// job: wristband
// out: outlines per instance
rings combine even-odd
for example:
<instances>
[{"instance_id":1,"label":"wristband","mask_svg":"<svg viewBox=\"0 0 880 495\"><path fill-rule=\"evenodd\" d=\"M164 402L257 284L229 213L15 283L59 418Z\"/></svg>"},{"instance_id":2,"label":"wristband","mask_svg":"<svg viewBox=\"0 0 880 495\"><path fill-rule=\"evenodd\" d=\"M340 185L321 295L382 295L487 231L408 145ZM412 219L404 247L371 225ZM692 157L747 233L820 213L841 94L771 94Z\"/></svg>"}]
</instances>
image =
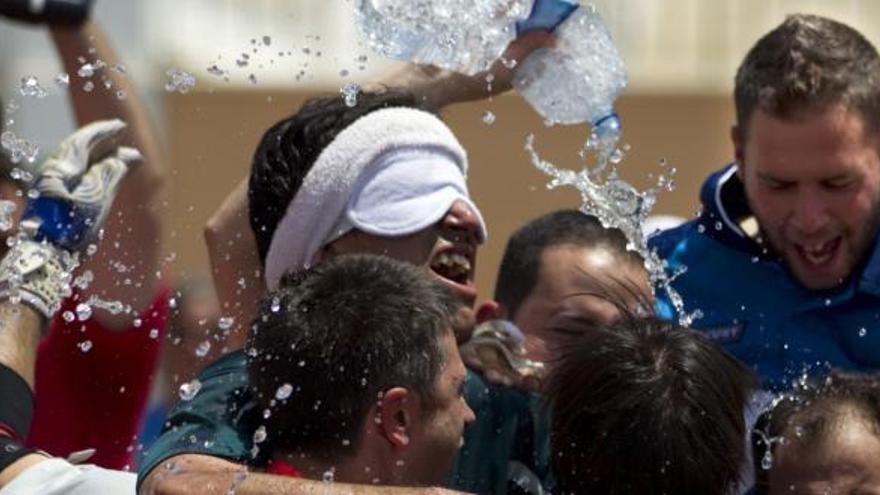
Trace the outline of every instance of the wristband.
<instances>
[{"instance_id":1,"label":"wristband","mask_svg":"<svg viewBox=\"0 0 880 495\"><path fill-rule=\"evenodd\" d=\"M26 447L19 442L8 437L0 435L0 472L1 472L14 463L26 455L39 452L38 450Z\"/></svg>"},{"instance_id":2,"label":"wristband","mask_svg":"<svg viewBox=\"0 0 880 495\"><path fill-rule=\"evenodd\" d=\"M27 437L33 415L34 403L34 395L32 390L19 374L1 363L0 366L0 407L0 430L9 433L14 440L22 441Z\"/></svg>"}]
</instances>

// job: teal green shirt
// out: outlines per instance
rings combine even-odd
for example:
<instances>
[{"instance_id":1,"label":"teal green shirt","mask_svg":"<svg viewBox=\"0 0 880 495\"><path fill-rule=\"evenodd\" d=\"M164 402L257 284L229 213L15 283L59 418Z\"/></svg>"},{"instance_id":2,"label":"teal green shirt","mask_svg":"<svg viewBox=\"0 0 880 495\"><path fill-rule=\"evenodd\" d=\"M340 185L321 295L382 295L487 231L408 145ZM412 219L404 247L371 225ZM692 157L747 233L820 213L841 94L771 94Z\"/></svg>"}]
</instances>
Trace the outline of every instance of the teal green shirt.
<instances>
[{"instance_id":1,"label":"teal green shirt","mask_svg":"<svg viewBox=\"0 0 880 495\"><path fill-rule=\"evenodd\" d=\"M138 484L150 472L168 458L182 454L205 454L256 467L264 467L267 460L268 442L260 443L260 449L253 450L253 434L261 421L261 414L249 388L246 355L242 350L224 356L204 369L198 378L202 387L192 400L178 402L168 414L162 435L145 453L139 469ZM536 398L508 388L487 384L476 374L469 372L464 396L478 418L465 432L465 444L455 461L450 486L460 490L483 494L517 493L517 489L508 491L508 484L511 480L510 462L524 466L540 480L546 479L547 468L546 437L536 425L535 416L542 419L543 414ZM519 469L515 481L518 486L523 484Z\"/></svg>"}]
</instances>

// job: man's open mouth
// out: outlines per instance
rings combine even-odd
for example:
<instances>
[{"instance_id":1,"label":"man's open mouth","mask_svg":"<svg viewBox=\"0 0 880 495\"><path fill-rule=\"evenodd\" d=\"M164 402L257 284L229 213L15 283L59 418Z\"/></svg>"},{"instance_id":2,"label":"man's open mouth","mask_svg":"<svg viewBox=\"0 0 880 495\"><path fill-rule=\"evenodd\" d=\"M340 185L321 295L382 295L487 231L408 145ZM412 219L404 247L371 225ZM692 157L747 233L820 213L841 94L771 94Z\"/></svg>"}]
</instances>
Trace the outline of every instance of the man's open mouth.
<instances>
[{"instance_id":1,"label":"man's open mouth","mask_svg":"<svg viewBox=\"0 0 880 495\"><path fill-rule=\"evenodd\" d=\"M473 265L471 261L466 255L453 251L444 251L435 256L430 265L431 270L441 277L461 285L469 285L472 280L473 269Z\"/></svg>"},{"instance_id":2,"label":"man's open mouth","mask_svg":"<svg viewBox=\"0 0 880 495\"><path fill-rule=\"evenodd\" d=\"M798 254L805 264L817 267L821 267L828 264L833 260L839 249L842 240L840 235L830 240L821 243L803 244L795 244L795 248Z\"/></svg>"}]
</instances>

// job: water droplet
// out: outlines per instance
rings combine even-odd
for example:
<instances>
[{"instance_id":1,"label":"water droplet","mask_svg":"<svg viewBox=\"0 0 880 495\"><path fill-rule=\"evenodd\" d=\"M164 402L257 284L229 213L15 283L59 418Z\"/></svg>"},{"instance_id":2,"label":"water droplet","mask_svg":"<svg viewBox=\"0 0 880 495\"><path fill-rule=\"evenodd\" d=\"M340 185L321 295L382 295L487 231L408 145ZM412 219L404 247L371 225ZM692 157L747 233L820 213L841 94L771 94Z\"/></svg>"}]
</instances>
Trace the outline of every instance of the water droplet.
<instances>
[{"instance_id":1,"label":"water droplet","mask_svg":"<svg viewBox=\"0 0 880 495\"><path fill-rule=\"evenodd\" d=\"M251 73L248 77L248 80L251 84L256 85L258 82L256 77L255 74Z\"/></svg>"},{"instance_id":2,"label":"water droplet","mask_svg":"<svg viewBox=\"0 0 880 495\"><path fill-rule=\"evenodd\" d=\"M86 340L79 343L78 344L79 349L84 353L88 352L92 349L93 345L92 341L88 340Z\"/></svg>"},{"instance_id":3,"label":"water droplet","mask_svg":"<svg viewBox=\"0 0 880 495\"><path fill-rule=\"evenodd\" d=\"M865 337L867 333L867 329L865 327L861 327L858 332L859 337Z\"/></svg>"},{"instance_id":4,"label":"water droplet","mask_svg":"<svg viewBox=\"0 0 880 495\"><path fill-rule=\"evenodd\" d=\"M135 328L139 328L142 326L142 322L143 323L141 318L135 318L132 322L133 327Z\"/></svg>"},{"instance_id":5,"label":"water droplet","mask_svg":"<svg viewBox=\"0 0 880 495\"><path fill-rule=\"evenodd\" d=\"M346 69L342 69L341 71L340 69L339 76L343 78L350 76L349 75L349 71Z\"/></svg>"},{"instance_id":6,"label":"water droplet","mask_svg":"<svg viewBox=\"0 0 880 495\"><path fill-rule=\"evenodd\" d=\"M201 388L202 384L197 378L191 381L183 384L179 387L179 396L181 400L186 401L190 401L197 395Z\"/></svg>"},{"instance_id":7,"label":"water droplet","mask_svg":"<svg viewBox=\"0 0 880 495\"><path fill-rule=\"evenodd\" d=\"M149 338L154 339L158 338L159 334L159 332L158 328L154 328L149 331Z\"/></svg>"},{"instance_id":8,"label":"water droplet","mask_svg":"<svg viewBox=\"0 0 880 495\"><path fill-rule=\"evenodd\" d=\"M91 81L87 81L83 86L83 88L82 88L84 92L89 93L93 91L94 89L94 83Z\"/></svg>"},{"instance_id":9,"label":"water droplet","mask_svg":"<svg viewBox=\"0 0 880 495\"><path fill-rule=\"evenodd\" d=\"M230 329L234 323L234 317L221 317L218 322L218 328L225 331Z\"/></svg>"},{"instance_id":10,"label":"water droplet","mask_svg":"<svg viewBox=\"0 0 880 495\"><path fill-rule=\"evenodd\" d=\"M322 474L322 481L326 483L333 483L335 480L335 470L332 468L329 469Z\"/></svg>"},{"instance_id":11,"label":"water droplet","mask_svg":"<svg viewBox=\"0 0 880 495\"><path fill-rule=\"evenodd\" d=\"M268 46L266 47L270 46L272 41L270 36L266 35L262 37L262 41L263 45Z\"/></svg>"},{"instance_id":12,"label":"water droplet","mask_svg":"<svg viewBox=\"0 0 880 495\"><path fill-rule=\"evenodd\" d=\"M343 96L346 106L351 107L356 106L357 102L358 95L361 90L360 86L355 83L348 83L340 89L340 92Z\"/></svg>"},{"instance_id":13,"label":"water droplet","mask_svg":"<svg viewBox=\"0 0 880 495\"><path fill-rule=\"evenodd\" d=\"M49 94L39 83L38 79L32 75L22 77L19 90L21 95L27 97L44 98Z\"/></svg>"},{"instance_id":14,"label":"water droplet","mask_svg":"<svg viewBox=\"0 0 880 495\"><path fill-rule=\"evenodd\" d=\"M92 309L89 305L84 303L80 303L75 307L76 314L79 321L87 321L92 315Z\"/></svg>"},{"instance_id":15,"label":"water droplet","mask_svg":"<svg viewBox=\"0 0 880 495\"><path fill-rule=\"evenodd\" d=\"M486 110L483 115L482 118L483 123L487 125L491 125L496 121L496 117L495 114L490 111Z\"/></svg>"},{"instance_id":16,"label":"water droplet","mask_svg":"<svg viewBox=\"0 0 880 495\"><path fill-rule=\"evenodd\" d=\"M720 221L716 221L714 225L715 230L717 231L721 231L723 228L723 223Z\"/></svg>"},{"instance_id":17,"label":"water droplet","mask_svg":"<svg viewBox=\"0 0 880 495\"><path fill-rule=\"evenodd\" d=\"M194 75L181 69L172 67L165 72L168 77L165 86L165 91L171 93L176 92L182 94L186 94L196 86L196 79Z\"/></svg>"},{"instance_id":18,"label":"water droplet","mask_svg":"<svg viewBox=\"0 0 880 495\"><path fill-rule=\"evenodd\" d=\"M265 428L262 424L254 432L253 437L253 441L256 445L265 441L267 437L267 433Z\"/></svg>"},{"instance_id":19,"label":"water droplet","mask_svg":"<svg viewBox=\"0 0 880 495\"><path fill-rule=\"evenodd\" d=\"M96 70L95 66L89 63L85 63L78 69L77 74L82 78L91 78L94 74Z\"/></svg>"},{"instance_id":20,"label":"water droplet","mask_svg":"<svg viewBox=\"0 0 880 495\"><path fill-rule=\"evenodd\" d=\"M274 397L278 400L286 400L292 395L293 389L292 385L288 383L285 383L278 388Z\"/></svg>"},{"instance_id":21,"label":"water droplet","mask_svg":"<svg viewBox=\"0 0 880 495\"><path fill-rule=\"evenodd\" d=\"M211 343L208 339L200 343L197 347L195 354L199 357L203 357L207 355L211 348Z\"/></svg>"},{"instance_id":22,"label":"water droplet","mask_svg":"<svg viewBox=\"0 0 880 495\"><path fill-rule=\"evenodd\" d=\"M280 309L280 301L278 297L273 297L271 304L270 309L273 313L277 313Z\"/></svg>"},{"instance_id":23,"label":"water droplet","mask_svg":"<svg viewBox=\"0 0 880 495\"><path fill-rule=\"evenodd\" d=\"M216 64L212 64L206 69L209 74L215 76L220 77L224 76L226 72L217 65Z\"/></svg>"},{"instance_id":24,"label":"water droplet","mask_svg":"<svg viewBox=\"0 0 880 495\"><path fill-rule=\"evenodd\" d=\"M767 450L762 458L761 463L761 468L764 470L770 470L773 464L773 459L772 454L769 449L769 445Z\"/></svg>"},{"instance_id":25,"label":"water droplet","mask_svg":"<svg viewBox=\"0 0 880 495\"><path fill-rule=\"evenodd\" d=\"M69 323L73 322L76 318L76 315L72 312L68 310L62 313L62 317L65 322Z\"/></svg>"},{"instance_id":26,"label":"water droplet","mask_svg":"<svg viewBox=\"0 0 880 495\"><path fill-rule=\"evenodd\" d=\"M61 88L65 88L69 86L69 81L70 77L68 73L63 72L56 75L54 79L55 84Z\"/></svg>"}]
</instances>

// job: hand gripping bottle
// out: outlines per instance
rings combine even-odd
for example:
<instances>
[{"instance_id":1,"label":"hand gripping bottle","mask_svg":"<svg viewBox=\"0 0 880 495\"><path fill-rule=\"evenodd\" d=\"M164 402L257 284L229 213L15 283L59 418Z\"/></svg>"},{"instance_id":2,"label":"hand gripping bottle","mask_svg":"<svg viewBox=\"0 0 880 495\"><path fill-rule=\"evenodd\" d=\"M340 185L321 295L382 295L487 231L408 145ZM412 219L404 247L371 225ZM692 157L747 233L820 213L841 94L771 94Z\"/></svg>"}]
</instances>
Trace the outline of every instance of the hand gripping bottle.
<instances>
[{"instance_id":1,"label":"hand gripping bottle","mask_svg":"<svg viewBox=\"0 0 880 495\"><path fill-rule=\"evenodd\" d=\"M614 102L625 86L627 79L625 67L602 20L593 6L580 6L577 0L536 0L532 13L529 18L516 26L521 33L536 29L555 30L558 37L554 48L539 48L520 64L515 74L514 87L549 123L570 124L588 122L593 125L596 135L600 142L615 143L620 134L620 120L614 110Z\"/></svg>"}]
</instances>

